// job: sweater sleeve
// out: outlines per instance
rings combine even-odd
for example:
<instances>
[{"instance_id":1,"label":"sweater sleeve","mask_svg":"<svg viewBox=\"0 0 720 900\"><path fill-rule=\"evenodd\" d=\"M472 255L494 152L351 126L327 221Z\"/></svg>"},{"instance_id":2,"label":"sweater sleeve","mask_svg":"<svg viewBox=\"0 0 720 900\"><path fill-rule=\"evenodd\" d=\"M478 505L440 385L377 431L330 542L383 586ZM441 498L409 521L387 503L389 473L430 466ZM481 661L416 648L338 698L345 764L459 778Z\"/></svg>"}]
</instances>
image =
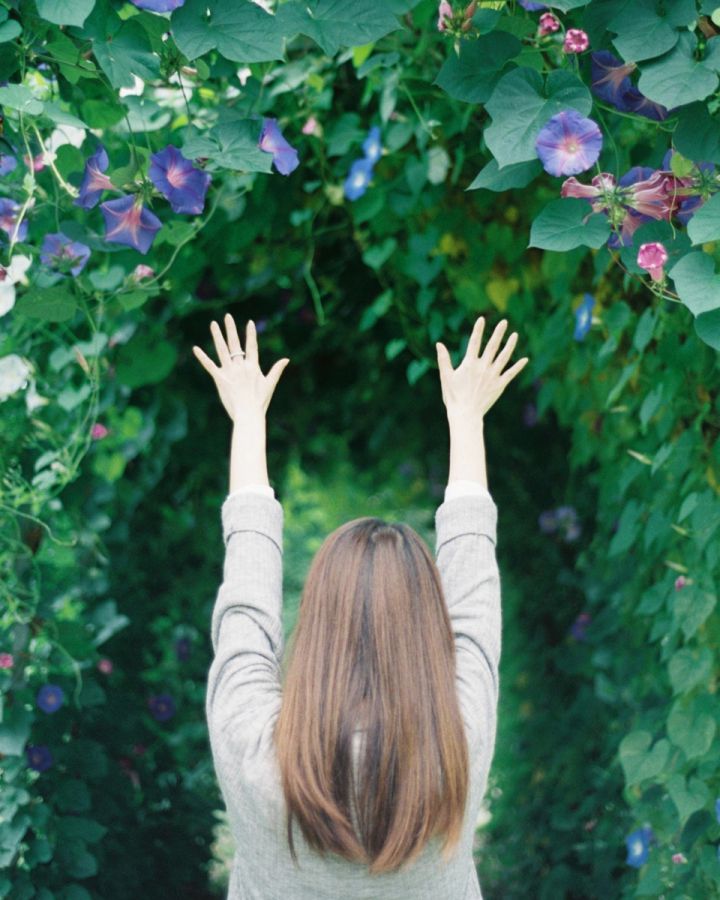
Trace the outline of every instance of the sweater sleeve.
<instances>
[{"instance_id":1,"label":"sweater sleeve","mask_svg":"<svg viewBox=\"0 0 720 900\"><path fill-rule=\"evenodd\" d=\"M436 559L455 639L457 690L471 754L481 753L486 756L488 768L494 751L499 695L499 666L501 650L501 581L496 557L497 525L497 507L488 490L477 482L478 491L461 493L459 482L449 483L445 500L436 510Z\"/></svg>"},{"instance_id":2,"label":"sweater sleeve","mask_svg":"<svg viewBox=\"0 0 720 900\"><path fill-rule=\"evenodd\" d=\"M225 547L223 578L213 609L211 621L211 640L214 655L209 669L206 698L206 714L214 758L220 774L224 760L237 760L258 746L274 716L280 710L281 692L280 662L283 651L282 605L283 507L276 498L250 491L237 491L226 498L221 509L222 528Z\"/></svg>"}]
</instances>

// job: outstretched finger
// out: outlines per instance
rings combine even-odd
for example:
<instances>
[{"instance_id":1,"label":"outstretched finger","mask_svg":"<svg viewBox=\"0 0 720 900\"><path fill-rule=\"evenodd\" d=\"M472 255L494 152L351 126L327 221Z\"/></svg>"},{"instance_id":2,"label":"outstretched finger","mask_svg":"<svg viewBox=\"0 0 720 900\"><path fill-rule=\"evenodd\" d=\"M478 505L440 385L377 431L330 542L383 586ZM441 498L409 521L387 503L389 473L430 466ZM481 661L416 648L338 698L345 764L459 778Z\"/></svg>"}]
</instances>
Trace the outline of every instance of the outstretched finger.
<instances>
[{"instance_id":1,"label":"outstretched finger","mask_svg":"<svg viewBox=\"0 0 720 900\"><path fill-rule=\"evenodd\" d=\"M246 360L252 364L259 365L257 334L255 324L253 320L249 320L246 327Z\"/></svg>"},{"instance_id":2,"label":"outstretched finger","mask_svg":"<svg viewBox=\"0 0 720 900\"><path fill-rule=\"evenodd\" d=\"M498 371L501 371L504 367L515 349L518 337L518 332L513 332L508 339L504 346L495 359L494 366L496 366Z\"/></svg>"},{"instance_id":3,"label":"outstretched finger","mask_svg":"<svg viewBox=\"0 0 720 900\"><path fill-rule=\"evenodd\" d=\"M505 386L510 381L522 370L529 360L530 358L526 357L521 359L500 376Z\"/></svg>"},{"instance_id":4,"label":"outstretched finger","mask_svg":"<svg viewBox=\"0 0 720 900\"><path fill-rule=\"evenodd\" d=\"M507 320L503 319L496 327L486 346L482 357L488 364L492 364L499 345L507 328Z\"/></svg>"},{"instance_id":5,"label":"outstretched finger","mask_svg":"<svg viewBox=\"0 0 720 900\"><path fill-rule=\"evenodd\" d=\"M437 342L436 347L439 370L442 378L444 379L448 377L453 370L452 362L448 351L444 344Z\"/></svg>"},{"instance_id":6,"label":"outstretched finger","mask_svg":"<svg viewBox=\"0 0 720 900\"><path fill-rule=\"evenodd\" d=\"M216 377L220 370L210 358L206 355L202 349L196 346L193 346L193 351L197 359L209 374L214 378Z\"/></svg>"},{"instance_id":7,"label":"outstretched finger","mask_svg":"<svg viewBox=\"0 0 720 900\"><path fill-rule=\"evenodd\" d=\"M213 339L218 356L221 365L229 365L232 361L230 358L229 351L220 327L217 322L213 320L211 323L210 328Z\"/></svg>"},{"instance_id":8,"label":"outstretched finger","mask_svg":"<svg viewBox=\"0 0 720 900\"><path fill-rule=\"evenodd\" d=\"M225 316L225 323L228 336L228 341L227 341L231 358L233 354L242 352L240 341L235 322L231 314L227 313Z\"/></svg>"},{"instance_id":9,"label":"outstretched finger","mask_svg":"<svg viewBox=\"0 0 720 900\"><path fill-rule=\"evenodd\" d=\"M478 357L483 335L485 320L481 315L476 321L467 346L465 358L475 359Z\"/></svg>"},{"instance_id":10,"label":"outstretched finger","mask_svg":"<svg viewBox=\"0 0 720 900\"><path fill-rule=\"evenodd\" d=\"M266 380L268 387L268 395L271 397L284 370L290 360L287 358L283 358L275 363L266 376Z\"/></svg>"}]
</instances>

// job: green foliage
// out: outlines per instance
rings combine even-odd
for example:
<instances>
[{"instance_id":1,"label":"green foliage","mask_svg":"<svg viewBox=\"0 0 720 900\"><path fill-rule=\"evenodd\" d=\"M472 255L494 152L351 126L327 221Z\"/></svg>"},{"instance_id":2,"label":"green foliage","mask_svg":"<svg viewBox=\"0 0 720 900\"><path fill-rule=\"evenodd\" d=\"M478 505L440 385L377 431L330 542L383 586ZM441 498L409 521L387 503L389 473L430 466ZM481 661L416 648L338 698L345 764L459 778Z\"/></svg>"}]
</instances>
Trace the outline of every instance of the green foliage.
<instances>
[{"instance_id":1,"label":"green foliage","mask_svg":"<svg viewBox=\"0 0 720 900\"><path fill-rule=\"evenodd\" d=\"M0 668L0 896L121 899L161 883L178 896L202 896L217 794L202 713L210 648L208 624L220 563L218 508L226 490L226 419L188 349L195 342L212 354L208 323L225 312L261 323L262 368L285 354L293 360L269 412L270 471L286 510L286 637L291 635L307 565L328 531L355 515L376 514L407 520L428 538L448 467L433 343L443 339L458 363L474 317L507 318L531 363L493 412L488 451L491 489L501 511L499 552L508 588L500 738L478 865L487 898L598 896L710 897L718 894L718 701L720 476L718 174L720 129L717 117L718 51L715 3L557 0L560 33L539 35L538 16L513 3L481 3L469 19L457 3L453 26L440 33L432 0L287 0L268 11L250 2L188 0L170 15L156 15L119 0L40 0L0 5L1 161L15 157L0 183L0 200L15 204L0 233L0 651L14 654L11 668ZM537 153L537 136L554 114L571 109L599 124L604 140L598 161L572 173L587 190L601 171L618 181L635 166L663 172L673 191L622 241L634 195L562 196L566 176L549 175ZM110 241L101 209L76 205L86 161L103 144L110 183L99 202L133 194L162 223L147 253ZM172 145L212 180L202 213L176 213L150 176L150 159ZM634 87L666 112L625 109L598 94L590 53L619 53ZM42 262L44 236L59 232L90 249L89 263L75 276ZM383 149L362 195L350 200L345 180L374 124ZM286 177L258 142L266 118L276 119L300 161ZM541 528L541 513L571 504L583 526L577 537ZM640 868L627 865L625 839L646 823L656 838ZM662 242L668 258L657 281L637 263L640 244ZM37 707L37 690L47 683L62 685L66 704L52 715ZM148 712L148 697L162 691L178 700L176 715L160 722ZM568 27L588 32L588 52L566 53L561 40ZM49 746L54 763L42 772L27 765L30 746ZM595 301L580 335L573 332L585 293ZM571 626L582 609L592 614L586 637ZM4 277L23 256L30 263L24 276ZM173 649L182 638L193 645L189 660ZM520 398L538 422L523 425Z\"/></svg>"}]
</instances>

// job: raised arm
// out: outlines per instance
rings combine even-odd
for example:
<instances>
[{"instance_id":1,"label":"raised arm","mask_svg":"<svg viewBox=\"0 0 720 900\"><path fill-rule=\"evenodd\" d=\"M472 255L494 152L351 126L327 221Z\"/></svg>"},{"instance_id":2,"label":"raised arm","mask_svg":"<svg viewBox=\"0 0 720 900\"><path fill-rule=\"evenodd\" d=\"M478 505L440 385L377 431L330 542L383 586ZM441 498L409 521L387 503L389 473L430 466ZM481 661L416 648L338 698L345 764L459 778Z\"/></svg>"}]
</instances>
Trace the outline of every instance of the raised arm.
<instances>
[{"instance_id":1,"label":"raised arm","mask_svg":"<svg viewBox=\"0 0 720 900\"><path fill-rule=\"evenodd\" d=\"M242 351L234 321L228 313L225 320L228 334L227 343L215 321L210 325L221 366L217 366L197 347L193 348L198 359L212 377L233 424L230 467L230 492L223 503L221 513L225 552L222 581L213 609L210 631L214 656L208 673L206 712L213 755L222 785L236 775L240 759L254 751L267 738L272 719L280 707L280 660L283 652L282 603L283 509L268 482L266 452L266 413L276 385L288 359L278 361L265 376L259 368L257 338L253 321L247 324L246 351Z\"/></svg>"},{"instance_id":2,"label":"raised arm","mask_svg":"<svg viewBox=\"0 0 720 900\"><path fill-rule=\"evenodd\" d=\"M455 638L458 695L472 755L486 754L488 767L494 749L499 688L499 666L501 650L501 583L496 554L498 509L488 489L484 433L484 415L528 360L524 358L502 373L518 337L512 335L501 352L495 357L507 323L504 319L495 329L482 357L478 357L484 321L481 317L475 324L464 359L457 370L453 370L447 349L441 344L437 345L443 400L446 406L450 435L450 465L445 500L436 513L436 558Z\"/></svg>"}]
</instances>

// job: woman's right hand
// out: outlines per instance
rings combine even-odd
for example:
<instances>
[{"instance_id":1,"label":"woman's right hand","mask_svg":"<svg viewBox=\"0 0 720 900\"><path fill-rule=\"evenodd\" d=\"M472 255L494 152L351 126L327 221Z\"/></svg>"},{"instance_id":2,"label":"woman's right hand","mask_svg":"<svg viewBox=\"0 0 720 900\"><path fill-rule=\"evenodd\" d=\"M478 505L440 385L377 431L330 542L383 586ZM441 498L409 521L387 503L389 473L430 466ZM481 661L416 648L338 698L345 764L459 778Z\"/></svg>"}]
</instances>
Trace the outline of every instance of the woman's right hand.
<instances>
[{"instance_id":1,"label":"woman's right hand","mask_svg":"<svg viewBox=\"0 0 720 900\"><path fill-rule=\"evenodd\" d=\"M436 345L443 400L449 419L482 418L498 399L512 379L524 368L529 358L525 356L504 372L503 368L509 360L517 341L517 332L511 335L502 349L497 353L508 323L506 319L501 320L488 341L482 356L478 356L485 322L482 316L476 320L463 361L457 369L453 369L448 349L439 341Z\"/></svg>"}]
</instances>

